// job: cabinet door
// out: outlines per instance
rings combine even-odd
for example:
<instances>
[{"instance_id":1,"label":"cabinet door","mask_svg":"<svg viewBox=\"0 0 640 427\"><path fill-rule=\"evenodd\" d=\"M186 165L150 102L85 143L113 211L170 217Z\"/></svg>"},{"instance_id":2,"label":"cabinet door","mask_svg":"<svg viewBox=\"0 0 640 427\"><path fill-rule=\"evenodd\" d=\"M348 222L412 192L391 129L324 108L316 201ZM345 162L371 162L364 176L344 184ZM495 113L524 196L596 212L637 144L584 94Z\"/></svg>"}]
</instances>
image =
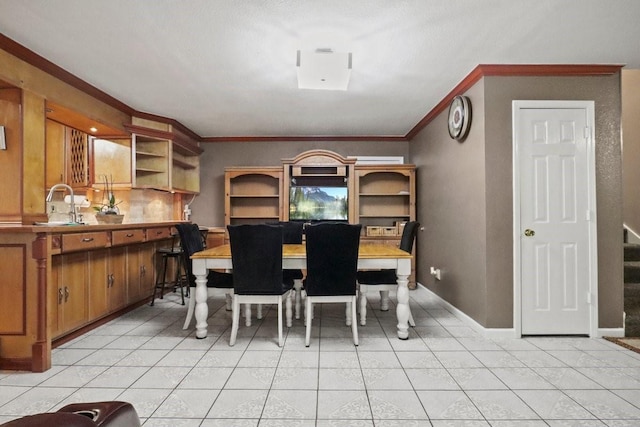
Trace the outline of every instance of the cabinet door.
<instances>
[{"instance_id":1,"label":"cabinet door","mask_svg":"<svg viewBox=\"0 0 640 427\"><path fill-rule=\"evenodd\" d=\"M152 243L147 243L140 246L140 251L139 253L143 272L140 283L140 295L141 299L150 297L154 290L156 275L156 245Z\"/></svg>"},{"instance_id":2,"label":"cabinet door","mask_svg":"<svg viewBox=\"0 0 640 427\"><path fill-rule=\"evenodd\" d=\"M57 183L61 183L65 182L65 126L59 123L47 119L46 124L45 164L46 181L45 184L48 189Z\"/></svg>"},{"instance_id":3,"label":"cabinet door","mask_svg":"<svg viewBox=\"0 0 640 427\"><path fill-rule=\"evenodd\" d=\"M110 278L108 268L109 251L105 249L90 251L89 254L89 316L91 320L98 318L108 313L109 309L109 304L108 300L109 296Z\"/></svg>"},{"instance_id":4,"label":"cabinet door","mask_svg":"<svg viewBox=\"0 0 640 427\"><path fill-rule=\"evenodd\" d=\"M104 176L107 176L114 186L121 187L131 187L132 180L131 167L132 156L131 139L100 139L96 138L92 140L93 149L92 153L93 157L94 173L93 183L99 187L104 183Z\"/></svg>"},{"instance_id":5,"label":"cabinet door","mask_svg":"<svg viewBox=\"0 0 640 427\"><path fill-rule=\"evenodd\" d=\"M48 322L50 330L50 336L54 338L58 337L63 331L61 319L62 306L64 298L63 290L61 286L62 262L62 256L53 256L51 260L51 270L50 279L47 284L48 302Z\"/></svg>"},{"instance_id":6,"label":"cabinet door","mask_svg":"<svg viewBox=\"0 0 640 427\"><path fill-rule=\"evenodd\" d=\"M78 130L71 128L67 128L66 135L66 167L68 184L74 188L84 188L90 185L90 177L92 174L90 170L88 136L87 134Z\"/></svg>"},{"instance_id":7,"label":"cabinet door","mask_svg":"<svg viewBox=\"0 0 640 427\"><path fill-rule=\"evenodd\" d=\"M127 255L127 283L128 281L127 295L128 303L134 303L151 295L155 281L154 256L155 250L153 242L129 247Z\"/></svg>"},{"instance_id":8,"label":"cabinet door","mask_svg":"<svg viewBox=\"0 0 640 427\"><path fill-rule=\"evenodd\" d=\"M62 330L66 332L81 326L86 323L88 319L87 300L87 261L88 259L86 251L77 253L62 255L62 262L61 287L63 292L62 317Z\"/></svg>"},{"instance_id":9,"label":"cabinet door","mask_svg":"<svg viewBox=\"0 0 640 427\"><path fill-rule=\"evenodd\" d=\"M112 248L109 252L109 269L110 285L108 288L109 311L115 311L121 308L125 305L127 297L127 277L126 264L127 248L123 246L123 247Z\"/></svg>"}]
</instances>

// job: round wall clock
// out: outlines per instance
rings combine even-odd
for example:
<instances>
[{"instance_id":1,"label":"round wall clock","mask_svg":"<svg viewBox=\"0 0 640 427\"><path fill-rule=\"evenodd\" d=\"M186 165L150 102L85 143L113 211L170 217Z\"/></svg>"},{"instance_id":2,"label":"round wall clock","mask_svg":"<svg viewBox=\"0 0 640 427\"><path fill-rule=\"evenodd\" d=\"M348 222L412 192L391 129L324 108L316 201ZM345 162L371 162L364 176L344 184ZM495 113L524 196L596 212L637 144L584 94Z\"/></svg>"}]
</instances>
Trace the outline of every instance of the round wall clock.
<instances>
[{"instance_id":1,"label":"round wall clock","mask_svg":"<svg viewBox=\"0 0 640 427\"><path fill-rule=\"evenodd\" d=\"M457 96L452 99L449 109L448 120L448 130L451 137L452 138L459 141L464 139L469 131L471 120L471 105L467 96Z\"/></svg>"}]
</instances>

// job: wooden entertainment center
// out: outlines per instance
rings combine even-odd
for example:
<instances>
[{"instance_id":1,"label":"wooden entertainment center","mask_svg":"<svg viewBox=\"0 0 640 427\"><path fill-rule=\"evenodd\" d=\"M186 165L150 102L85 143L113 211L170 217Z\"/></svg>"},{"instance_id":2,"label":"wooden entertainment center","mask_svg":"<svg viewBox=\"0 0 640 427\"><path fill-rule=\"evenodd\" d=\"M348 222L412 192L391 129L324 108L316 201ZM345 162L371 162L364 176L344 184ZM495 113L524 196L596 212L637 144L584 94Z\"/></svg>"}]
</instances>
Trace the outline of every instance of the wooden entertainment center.
<instances>
[{"instance_id":1,"label":"wooden entertainment center","mask_svg":"<svg viewBox=\"0 0 640 427\"><path fill-rule=\"evenodd\" d=\"M225 225L246 223L250 224L290 220L290 190L292 183L301 180L320 183L343 181L348 193L347 219L349 223L359 223L363 225L362 239L387 244L398 246L402 232L402 224L416 219L415 204L415 165L403 164L356 164L356 158L342 156L329 150L310 150L290 159L284 159L281 166L263 167L248 167L234 166L225 169Z\"/></svg>"}]
</instances>

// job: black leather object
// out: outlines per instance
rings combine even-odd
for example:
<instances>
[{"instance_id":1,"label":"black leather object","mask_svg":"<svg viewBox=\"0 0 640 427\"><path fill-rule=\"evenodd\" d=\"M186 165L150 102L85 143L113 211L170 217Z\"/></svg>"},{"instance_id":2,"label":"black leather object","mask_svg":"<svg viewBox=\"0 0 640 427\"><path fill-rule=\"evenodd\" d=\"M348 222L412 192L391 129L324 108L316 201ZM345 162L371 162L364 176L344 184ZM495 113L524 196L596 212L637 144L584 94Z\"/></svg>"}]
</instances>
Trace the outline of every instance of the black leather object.
<instances>
[{"instance_id":1,"label":"black leather object","mask_svg":"<svg viewBox=\"0 0 640 427\"><path fill-rule=\"evenodd\" d=\"M55 412L49 413L43 413L26 416L1 425L4 427L123 427L140 427L141 425L138 415L133 406L129 402L115 401L105 401L103 402L96 402L76 403L67 405Z\"/></svg>"},{"instance_id":2,"label":"black leather object","mask_svg":"<svg viewBox=\"0 0 640 427\"><path fill-rule=\"evenodd\" d=\"M79 403L67 405L57 411L60 413L76 413L88 417L93 415L93 421L97 427L140 427L140 421L136 411L130 403L119 401L104 401L100 402Z\"/></svg>"}]
</instances>

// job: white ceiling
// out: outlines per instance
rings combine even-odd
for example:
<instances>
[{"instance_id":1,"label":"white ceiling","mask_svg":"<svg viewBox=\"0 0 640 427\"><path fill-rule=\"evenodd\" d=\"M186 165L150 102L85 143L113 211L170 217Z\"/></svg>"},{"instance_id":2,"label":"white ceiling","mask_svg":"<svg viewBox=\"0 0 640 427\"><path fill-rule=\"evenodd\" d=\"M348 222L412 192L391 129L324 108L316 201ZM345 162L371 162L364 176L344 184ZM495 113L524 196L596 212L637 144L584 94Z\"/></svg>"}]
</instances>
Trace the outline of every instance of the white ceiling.
<instances>
[{"instance_id":1,"label":"white ceiling","mask_svg":"<svg viewBox=\"0 0 640 427\"><path fill-rule=\"evenodd\" d=\"M628 68L640 68L640 0L179 0L0 0L0 32L138 111L175 119L201 136L404 136L478 64L624 64ZM348 91L320 91L296 89L296 50L326 48L353 53L353 66Z\"/></svg>"}]
</instances>

